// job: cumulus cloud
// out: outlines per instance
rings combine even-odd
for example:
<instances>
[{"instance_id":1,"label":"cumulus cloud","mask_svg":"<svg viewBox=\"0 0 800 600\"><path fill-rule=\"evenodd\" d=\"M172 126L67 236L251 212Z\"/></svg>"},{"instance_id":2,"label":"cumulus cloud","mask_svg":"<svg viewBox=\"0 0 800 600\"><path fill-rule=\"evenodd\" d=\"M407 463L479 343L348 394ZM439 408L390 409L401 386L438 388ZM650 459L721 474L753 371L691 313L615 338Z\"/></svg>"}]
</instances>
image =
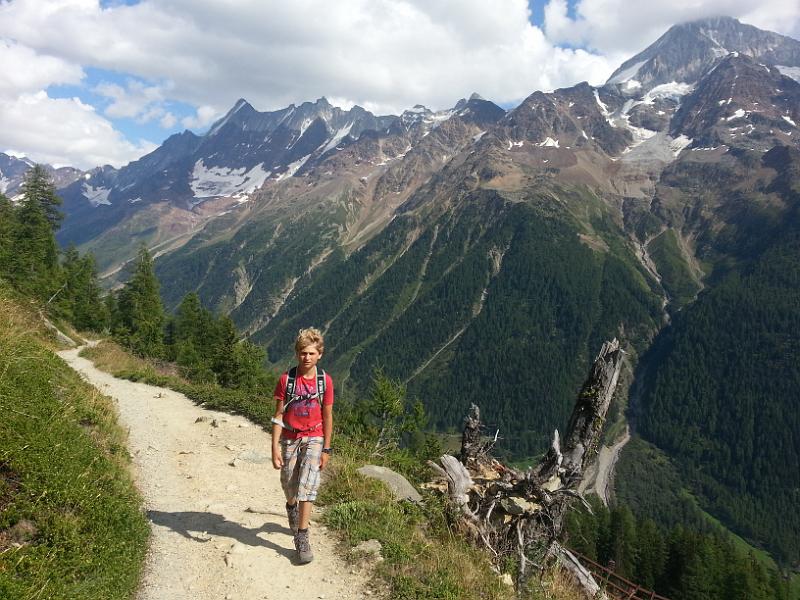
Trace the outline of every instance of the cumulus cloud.
<instances>
[{"instance_id":1,"label":"cumulus cloud","mask_svg":"<svg viewBox=\"0 0 800 600\"><path fill-rule=\"evenodd\" d=\"M103 112L108 116L114 118L126 117L139 119L143 123L162 116L166 112L162 106L165 96L164 91L161 86L150 86L138 80L129 79L124 87L114 83L102 83L95 86L94 91L112 101Z\"/></svg>"},{"instance_id":2,"label":"cumulus cloud","mask_svg":"<svg viewBox=\"0 0 800 600\"><path fill-rule=\"evenodd\" d=\"M49 85L64 84L78 84L84 76L83 69L78 65L70 63L58 57L40 54L30 48L9 40L0 40L0 64L4 65L0 71L0 97L7 98L14 98L23 93L29 93L37 91Z\"/></svg>"},{"instance_id":3,"label":"cumulus cloud","mask_svg":"<svg viewBox=\"0 0 800 600\"><path fill-rule=\"evenodd\" d=\"M674 24L715 16L730 16L757 27L800 39L800 3L781 0L765 0L755 3L750 0L677 0L661 3L630 2L625 0L578 0L574 7L574 18L568 16L566 0L549 0L545 8L545 29L548 40L555 44L565 43L580 46L586 46L606 56L616 55L627 58L644 49Z\"/></svg>"},{"instance_id":4,"label":"cumulus cloud","mask_svg":"<svg viewBox=\"0 0 800 600\"><path fill-rule=\"evenodd\" d=\"M145 141L134 144L124 138L121 133L115 130L109 121L96 114L93 108L77 99L51 99L44 90L34 93L25 93L14 99L0 98L0 151L15 149L17 153L22 152L32 160L57 166L68 165L88 169L98 165L109 164L119 167L155 149L156 145Z\"/></svg>"},{"instance_id":5,"label":"cumulus cloud","mask_svg":"<svg viewBox=\"0 0 800 600\"><path fill-rule=\"evenodd\" d=\"M182 125L188 129L201 129L206 127L223 115L223 112L213 106L203 105L196 109L196 114L182 119Z\"/></svg>"},{"instance_id":6,"label":"cumulus cloud","mask_svg":"<svg viewBox=\"0 0 800 600\"><path fill-rule=\"evenodd\" d=\"M160 119L159 122L160 126L164 129L170 129L176 125L177 121L177 117L170 112L166 112Z\"/></svg>"},{"instance_id":7,"label":"cumulus cloud","mask_svg":"<svg viewBox=\"0 0 800 600\"><path fill-rule=\"evenodd\" d=\"M570 85L585 77L600 82L617 66L590 52L556 49L530 21L527 0L340 0L334 3L321 0L241 0L235 10L214 0L165 0L103 9L90 0L50 3L50 10L41 10L42 0L14 0L0 8L0 33L76 62L135 75L149 81L174 81L171 97L195 106L210 106L221 115L240 97L245 97L259 109L273 109L326 95L373 107L379 112L396 112L417 103L443 109L474 90L498 102L515 103L538 89Z\"/></svg>"}]
</instances>

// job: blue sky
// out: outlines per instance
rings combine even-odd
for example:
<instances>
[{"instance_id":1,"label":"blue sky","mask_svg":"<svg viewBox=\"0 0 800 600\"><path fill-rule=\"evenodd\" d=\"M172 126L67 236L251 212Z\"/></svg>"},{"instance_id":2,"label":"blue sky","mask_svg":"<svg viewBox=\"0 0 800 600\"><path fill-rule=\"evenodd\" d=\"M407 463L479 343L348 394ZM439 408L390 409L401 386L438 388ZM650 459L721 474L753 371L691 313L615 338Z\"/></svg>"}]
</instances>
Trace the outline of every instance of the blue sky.
<instances>
[{"instance_id":1,"label":"blue sky","mask_svg":"<svg viewBox=\"0 0 800 600\"><path fill-rule=\"evenodd\" d=\"M582 80L599 86L618 65L654 41L672 24L725 13L766 29L800 38L800 3L781 0L674 0L670 4L655 5L618 0L433 0L237 0L234 8L217 0L12 0L0 3L0 59L5 69L0 75L0 150L51 164L88 168L102 164L120 166L152 150L171 134L189 128L201 134L242 96L260 110L273 110L323 96L344 108L357 104L379 114L396 113L419 102L433 109L447 108L474 91L504 106L513 106L534 91L572 85Z\"/></svg>"}]
</instances>

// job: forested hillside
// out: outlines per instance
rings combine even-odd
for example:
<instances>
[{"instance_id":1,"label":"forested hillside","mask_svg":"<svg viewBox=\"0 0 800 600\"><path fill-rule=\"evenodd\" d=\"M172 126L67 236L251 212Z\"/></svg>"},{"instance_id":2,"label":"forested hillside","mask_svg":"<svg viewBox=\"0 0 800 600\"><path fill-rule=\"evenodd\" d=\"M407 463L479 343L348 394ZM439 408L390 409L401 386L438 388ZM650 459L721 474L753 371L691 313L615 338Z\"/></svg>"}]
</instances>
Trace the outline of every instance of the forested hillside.
<instances>
[{"instance_id":1,"label":"forested hillside","mask_svg":"<svg viewBox=\"0 0 800 600\"><path fill-rule=\"evenodd\" d=\"M530 455L544 448L550 428L565 425L577 386L602 340L616 334L622 325L634 344L643 344L660 319L659 302L629 251L614 239L621 234L605 224L598 206L597 236L608 241L605 252L592 249L578 238L584 226L572 218L552 210L548 200L537 198L515 203L495 191L469 193L454 209L435 220L411 213L398 216L387 229L348 258L306 280L283 309L291 318L270 321L255 339L266 343L270 361L285 361L294 333L304 323L326 324L329 345L326 352L336 374L348 384L364 390L376 365L408 384L409 393L420 397L436 428L458 427L471 401L483 405L488 422L502 429L505 450L519 456ZM545 396L536 395L535 388L547 391Z\"/></svg>"},{"instance_id":2,"label":"forested hillside","mask_svg":"<svg viewBox=\"0 0 800 600\"><path fill-rule=\"evenodd\" d=\"M676 316L674 323L657 341L646 360L659 366L649 376L636 419L644 436L675 457L675 463L699 496L703 507L746 538L771 550L784 564L797 562L800 551L800 518L797 513L800 483L800 336L800 163L796 153L784 150L764 159L779 172L769 189L786 203L780 219L773 217L756 232L751 220L723 230L720 235L737 254L716 285Z\"/></svg>"}]
</instances>

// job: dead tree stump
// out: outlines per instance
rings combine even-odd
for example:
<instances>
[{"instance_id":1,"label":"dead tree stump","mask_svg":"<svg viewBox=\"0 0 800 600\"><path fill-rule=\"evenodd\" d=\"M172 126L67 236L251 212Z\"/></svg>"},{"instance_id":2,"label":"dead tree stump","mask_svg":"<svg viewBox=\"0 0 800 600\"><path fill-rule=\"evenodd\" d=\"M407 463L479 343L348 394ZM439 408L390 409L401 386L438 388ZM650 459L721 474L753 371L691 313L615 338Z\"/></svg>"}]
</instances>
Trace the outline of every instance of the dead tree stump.
<instances>
[{"instance_id":1,"label":"dead tree stump","mask_svg":"<svg viewBox=\"0 0 800 600\"><path fill-rule=\"evenodd\" d=\"M447 483L448 496L459 517L461 528L478 543L487 547L499 564L505 558L512 555L519 559L518 587L522 586L532 565L539 569L550 563L562 550L557 541L567 509L576 498L584 502L577 488L590 461L595 458L606 415L618 381L623 354L618 341L614 340L604 343L577 398L562 445L559 434L555 431L549 451L537 465L523 472L504 465L491 456L492 442L483 442L481 436L480 409L473 404L465 421L460 458L460 462L448 454L442 457L439 464L429 463Z\"/></svg>"}]
</instances>

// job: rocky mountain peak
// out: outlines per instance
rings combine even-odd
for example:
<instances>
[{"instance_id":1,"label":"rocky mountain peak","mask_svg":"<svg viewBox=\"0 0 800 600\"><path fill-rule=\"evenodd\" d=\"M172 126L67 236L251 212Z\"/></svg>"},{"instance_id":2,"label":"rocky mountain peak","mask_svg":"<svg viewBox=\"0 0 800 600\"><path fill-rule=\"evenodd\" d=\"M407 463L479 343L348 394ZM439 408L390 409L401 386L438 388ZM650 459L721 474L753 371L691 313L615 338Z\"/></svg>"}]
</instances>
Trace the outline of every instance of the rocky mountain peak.
<instances>
[{"instance_id":1,"label":"rocky mountain peak","mask_svg":"<svg viewBox=\"0 0 800 600\"><path fill-rule=\"evenodd\" d=\"M706 146L724 145L766 150L776 145L793 143L791 137L796 134L797 124L800 120L800 84L792 79L783 76L777 68L766 65L744 54L732 53L721 60L713 70L699 82L696 90L686 98L674 118L671 129L695 140L695 145Z\"/></svg>"},{"instance_id":2,"label":"rocky mountain peak","mask_svg":"<svg viewBox=\"0 0 800 600\"><path fill-rule=\"evenodd\" d=\"M609 78L606 85L616 85L625 93L642 93L662 84L673 82L694 84L720 60L733 53L745 54L766 64L793 67L800 66L800 42L791 38L756 28L729 17L714 17L673 26L655 42L643 51L622 64Z\"/></svg>"}]
</instances>

